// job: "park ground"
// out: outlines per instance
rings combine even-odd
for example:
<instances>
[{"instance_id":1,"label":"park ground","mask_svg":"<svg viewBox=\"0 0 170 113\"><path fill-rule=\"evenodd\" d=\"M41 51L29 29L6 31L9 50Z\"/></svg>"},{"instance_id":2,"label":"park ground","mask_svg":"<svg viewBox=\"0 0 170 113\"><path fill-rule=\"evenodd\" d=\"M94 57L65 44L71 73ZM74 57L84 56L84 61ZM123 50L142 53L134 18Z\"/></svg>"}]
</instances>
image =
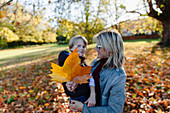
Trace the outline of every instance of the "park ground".
<instances>
[{"instance_id":1,"label":"park ground","mask_svg":"<svg viewBox=\"0 0 170 113\"><path fill-rule=\"evenodd\" d=\"M51 78L47 75L51 73L50 68L51 70L50 62L58 63L57 58L60 51L64 50L68 50L68 45L47 44L47 45L28 47L14 49L0 50L0 113L11 112L59 112L57 113L71 112L69 108L68 102L68 98L65 94L61 84L55 82L50 80ZM161 48L155 45L159 40L139 40L137 41L128 41L124 42L126 59L126 62L124 67L127 74L126 89L126 100L124 108L124 113L162 113L166 113L170 112L170 57L170 52L169 48ZM88 65L97 55L94 49L95 43L88 46L86 57Z\"/></svg>"}]
</instances>

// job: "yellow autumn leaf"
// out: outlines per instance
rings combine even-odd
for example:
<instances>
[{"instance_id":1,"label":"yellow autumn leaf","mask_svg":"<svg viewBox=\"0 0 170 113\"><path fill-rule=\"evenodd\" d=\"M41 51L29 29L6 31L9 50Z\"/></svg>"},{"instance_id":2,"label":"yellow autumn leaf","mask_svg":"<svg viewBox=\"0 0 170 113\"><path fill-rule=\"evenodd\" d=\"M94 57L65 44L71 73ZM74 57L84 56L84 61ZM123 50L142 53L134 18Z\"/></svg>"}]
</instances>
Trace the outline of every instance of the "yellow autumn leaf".
<instances>
[{"instance_id":1,"label":"yellow autumn leaf","mask_svg":"<svg viewBox=\"0 0 170 113\"><path fill-rule=\"evenodd\" d=\"M60 66L56 64L51 62L52 70L51 68L52 74L48 74L52 77L52 80L57 81L59 83L61 83L69 81L74 81L81 84L82 83L88 83L88 79L92 77L90 74L91 72L91 68L93 67L87 66L82 67L81 64L81 59L80 59L78 54L77 51L77 47L67 58L65 61L63 66L61 68Z\"/></svg>"},{"instance_id":2,"label":"yellow autumn leaf","mask_svg":"<svg viewBox=\"0 0 170 113\"><path fill-rule=\"evenodd\" d=\"M0 10L0 18L2 18L6 16L6 12L2 10L1 12Z\"/></svg>"},{"instance_id":3,"label":"yellow autumn leaf","mask_svg":"<svg viewBox=\"0 0 170 113\"><path fill-rule=\"evenodd\" d=\"M162 113L162 112L161 108L157 113Z\"/></svg>"},{"instance_id":4,"label":"yellow autumn leaf","mask_svg":"<svg viewBox=\"0 0 170 113\"><path fill-rule=\"evenodd\" d=\"M21 87L23 86L19 87L22 91L23 90L27 87Z\"/></svg>"},{"instance_id":5,"label":"yellow autumn leaf","mask_svg":"<svg viewBox=\"0 0 170 113\"><path fill-rule=\"evenodd\" d=\"M44 107L45 106L49 106L49 103L45 103Z\"/></svg>"}]
</instances>

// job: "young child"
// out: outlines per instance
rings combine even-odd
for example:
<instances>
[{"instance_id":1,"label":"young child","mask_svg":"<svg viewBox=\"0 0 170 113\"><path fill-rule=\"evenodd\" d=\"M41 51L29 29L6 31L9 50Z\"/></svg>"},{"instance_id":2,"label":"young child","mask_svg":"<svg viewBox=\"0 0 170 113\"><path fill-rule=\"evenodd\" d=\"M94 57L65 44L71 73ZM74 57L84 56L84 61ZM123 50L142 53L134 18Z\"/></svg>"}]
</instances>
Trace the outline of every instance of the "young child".
<instances>
[{"instance_id":1,"label":"young child","mask_svg":"<svg viewBox=\"0 0 170 113\"><path fill-rule=\"evenodd\" d=\"M66 82L62 83L66 94L68 96L70 96L71 100L77 100L82 102L83 103L88 103L87 105L88 107L95 106L96 102L95 91L94 79L92 78L90 78L89 81L89 83L80 84L76 84L75 82L73 83L77 85L75 89L71 89L67 87L67 84L71 84L74 82ZM85 62L85 58L84 56L86 49L86 47L88 43L86 38L80 35L73 37L69 42L69 48L71 52L77 47L78 47L77 49L78 55L79 53L79 57L81 60L81 66L87 66ZM59 66L63 66L66 59L70 54L70 53L66 51L62 51L59 55L58 59L59 65Z\"/></svg>"}]
</instances>

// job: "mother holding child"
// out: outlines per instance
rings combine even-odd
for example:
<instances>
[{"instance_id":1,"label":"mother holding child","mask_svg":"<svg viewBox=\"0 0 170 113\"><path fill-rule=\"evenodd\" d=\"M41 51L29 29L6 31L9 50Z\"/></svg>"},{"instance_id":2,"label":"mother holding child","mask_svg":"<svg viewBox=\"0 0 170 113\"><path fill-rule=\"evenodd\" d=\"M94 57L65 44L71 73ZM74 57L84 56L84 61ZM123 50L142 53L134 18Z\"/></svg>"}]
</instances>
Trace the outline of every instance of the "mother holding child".
<instances>
[{"instance_id":1,"label":"mother holding child","mask_svg":"<svg viewBox=\"0 0 170 113\"><path fill-rule=\"evenodd\" d=\"M95 49L97 52L97 58L93 60L91 64L92 68L91 72L94 80L95 82L95 92L96 102L92 102L97 104L94 105L96 106L91 106L89 107L87 102L83 103L77 100L72 99L70 102L70 108L74 111L80 111L83 113L122 113L123 111L124 104L126 97L125 89L126 75L123 66L125 59L123 43L123 41L121 36L117 31L109 29L108 30L104 30L95 35L94 39L96 43L96 47ZM68 83L70 82L66 83L66 86L68 90L72 88L72 89L76 89L76 83Z\"/></svg>"}]
</instances>

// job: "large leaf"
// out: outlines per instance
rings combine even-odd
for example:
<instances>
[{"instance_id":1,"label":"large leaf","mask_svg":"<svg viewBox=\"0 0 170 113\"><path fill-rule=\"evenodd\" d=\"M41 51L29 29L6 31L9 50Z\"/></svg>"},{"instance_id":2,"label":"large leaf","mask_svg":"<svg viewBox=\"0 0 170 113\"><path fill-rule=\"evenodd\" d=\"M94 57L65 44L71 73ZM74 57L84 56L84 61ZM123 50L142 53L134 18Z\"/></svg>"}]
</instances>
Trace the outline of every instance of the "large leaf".
<instances>
[{"instance_id":1,"label":"large leaf","mask_svg":"<svg viewBox=\"0 0 170 113\"><path fill-rule=\"evenodd\" d=\"M60 83L66 82L69 81L74 81L81 84L82 83L88 83L88 79L91 78L90 72L91 74L91 68L93 67L87 66L82 67L81 64L81 59L80 59L78 54L77 51L77 47L67 58L63 66L64 67L61 67L58 65L54 63L51 63L52 69L51 68L52 74L48 74L53 78L51 79Z\"/></svg>"}]
</instances>

